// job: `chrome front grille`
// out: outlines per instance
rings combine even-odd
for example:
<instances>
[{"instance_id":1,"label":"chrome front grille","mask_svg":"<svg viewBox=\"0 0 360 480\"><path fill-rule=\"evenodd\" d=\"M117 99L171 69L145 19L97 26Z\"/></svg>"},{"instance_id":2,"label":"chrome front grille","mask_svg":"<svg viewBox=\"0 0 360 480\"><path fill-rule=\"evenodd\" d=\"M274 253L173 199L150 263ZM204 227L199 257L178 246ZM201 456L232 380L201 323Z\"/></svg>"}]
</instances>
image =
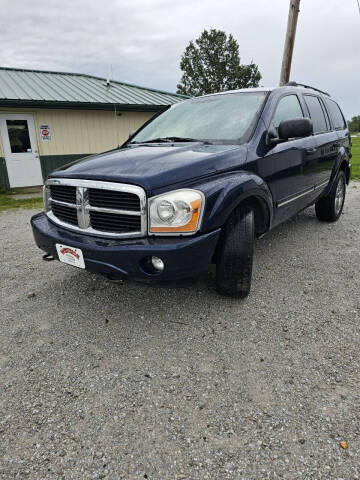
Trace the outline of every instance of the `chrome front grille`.
<instances>
[{"instance_id":1,"label":"chrome front grille","mask_svg":"<svg viewBox=\"0 0 360 480\"><path fill-rule=\"evenodd\" d=\"M50 185L50 194L52 199L55 200L69 203L76 204L76 187L72 186L58 185Z\"/></svg>"},{"instance_id":2,"label":"chrome front grille","mask_svg":"<svg viewBox=\"0 0 360 480\"><path fill-rule=\"evenodd\" d=\"M109 191L98 189L88 188L89 204L93 206L100 207L118 209L123 210L140 211L140 198L132 193L120 191Z\"/></svg>"},{"instance_id":3,"label":"chrome front grille","mask_svg":"<svg viewBox=\"0 0 360 480\"><path fill-rule=\"evenodd\" d=\"M90 211L90 223L94 229L108 232L125 233L128 231L138 231L141 227L141 220L139 216L130 215L114 214L96 211Z\"/></svg>"},{"instance_id":4,"label":"chrome front grille","mask_svg":"<svg viewBox=\"0 0 360 480\"><path fill-rule=\"evenodd\" d=\"M75 208L66 206L52 202L52 212L55 216L57 218L63 222L69 223L69 224L78 226L77 211Z\"/></svg>"},{"instance_id":5,"label":"chrome front grille","mask_svg":"<svg viewBox=\"0 0 360 480\"><path fill-rule=\"evenodd\" d=\"M69 179L48 179L45 184L44 197L48 217L55 223L72 230L83 233L100 236L130 238L145 236L147 229L146 198L144 190L139 186L109 182Z\"/></svg>"}]
</instances>

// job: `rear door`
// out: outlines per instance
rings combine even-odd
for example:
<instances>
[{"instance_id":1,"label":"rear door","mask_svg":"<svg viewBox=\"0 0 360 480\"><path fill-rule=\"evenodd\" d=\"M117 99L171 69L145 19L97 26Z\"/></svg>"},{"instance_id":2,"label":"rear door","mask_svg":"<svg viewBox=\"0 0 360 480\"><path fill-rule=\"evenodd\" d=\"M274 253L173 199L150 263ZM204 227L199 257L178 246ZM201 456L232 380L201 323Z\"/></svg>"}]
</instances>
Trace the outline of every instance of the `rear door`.
<instances>
[{"instance_id":1,"label":"rear door","mask_svg":"<svg viewBox=\"0 0 360 480\"><path fill-rule=\"evenodd\" d=\"M336 132L339 142L339 146L336 153L338 154L341 146L345 147L346 150L349 151L351 144L348 127L340 108L337 103L329 98L324 100L330 116L331 126L332 130Z\"/></svg>"},{"instance_id":2,"label":"rear door","mask_svg":"<svg viewBox=\"0 0 360 480\"><path fill-rule=\"evenodd\" d=\"M332 131L328 115L321 97L313 94L305 94L304 97L309 113L313 123L315 144L315 149L311 167L308 172L313 178L315 189L325 188L329 181L331 173L339 148L340 143L336 132Z\"/></svg>"}]
</instances>

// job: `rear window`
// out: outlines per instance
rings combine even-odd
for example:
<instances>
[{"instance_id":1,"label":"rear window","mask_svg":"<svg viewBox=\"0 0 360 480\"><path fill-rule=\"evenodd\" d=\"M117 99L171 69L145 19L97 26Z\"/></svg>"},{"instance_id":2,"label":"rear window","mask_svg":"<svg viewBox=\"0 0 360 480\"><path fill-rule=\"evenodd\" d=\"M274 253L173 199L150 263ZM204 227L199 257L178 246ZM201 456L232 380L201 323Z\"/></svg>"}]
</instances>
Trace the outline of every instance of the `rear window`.
<instances>
[{"instance_id":1,"label":"rear window","mask_svg":"<svg viewBox=\"0 0 360 480\"><path fill-rule=\"evenodd\" d=\"M337 103L332 100L328 99L326 99L326 104L332 119L333 128L338 129L342 129L346 128L346 123L343 116L341 111Z\"/></svg>"},{"instance_id":2,"label":"rear window","mask_svg":"<svg viewBox=\"0 0 360 480\"><path fill-rule=\"evenodd\" d=\"M311 119L313 123L314 134L322 133L327 131L327 125L326 120L323 109L320 102L319 98L315 96L305 95L305 100L308 107Z\"/></svg>"}]
</instances>

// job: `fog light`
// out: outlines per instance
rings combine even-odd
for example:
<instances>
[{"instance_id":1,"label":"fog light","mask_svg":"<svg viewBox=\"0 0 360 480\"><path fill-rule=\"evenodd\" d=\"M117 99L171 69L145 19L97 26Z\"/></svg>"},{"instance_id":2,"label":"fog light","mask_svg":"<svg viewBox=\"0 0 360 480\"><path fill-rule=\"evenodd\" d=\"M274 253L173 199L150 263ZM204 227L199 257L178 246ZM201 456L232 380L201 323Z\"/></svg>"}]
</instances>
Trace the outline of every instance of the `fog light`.
<instances>
[{"instance_id":1,"label":"fog light","mask_svg":"<svg viewBox=\"0 0 360 480\"><path fill-rule=\"evenodd\" d=\"M162 272L164 269L164 262L159 258L155 256L152 256L151 259L152 264L156 271Z\"/></svg>"}]
</instances>

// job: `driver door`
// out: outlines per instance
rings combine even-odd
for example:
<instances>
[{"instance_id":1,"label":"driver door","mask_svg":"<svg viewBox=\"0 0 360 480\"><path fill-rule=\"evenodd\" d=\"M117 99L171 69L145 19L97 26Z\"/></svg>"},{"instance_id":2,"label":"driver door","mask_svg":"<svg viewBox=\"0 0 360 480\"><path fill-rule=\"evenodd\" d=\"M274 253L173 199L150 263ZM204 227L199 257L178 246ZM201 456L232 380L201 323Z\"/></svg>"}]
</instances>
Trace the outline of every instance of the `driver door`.
<instances>
[{"instance_id":1,"label":"driver door","mask_svg":"<svg viewBox=\"0 0 360 480\"><path fill-rule=\"evenodd\" d=\"M291 139L287 141L270 148L261 161L263 171L265 175L261 175L266 181L272 193L275 204L275 215L274 219L275 223L279 223L308 205L312 201L315 180L314 175L314 166L317 161L317 151L314 136L297 139ZM305 117L300 101L296 94L289 94L280 98L275 108L272 120L272 126L276 131L282 121L288 120L296 118Z\"/></svg>"}]
</instances>

